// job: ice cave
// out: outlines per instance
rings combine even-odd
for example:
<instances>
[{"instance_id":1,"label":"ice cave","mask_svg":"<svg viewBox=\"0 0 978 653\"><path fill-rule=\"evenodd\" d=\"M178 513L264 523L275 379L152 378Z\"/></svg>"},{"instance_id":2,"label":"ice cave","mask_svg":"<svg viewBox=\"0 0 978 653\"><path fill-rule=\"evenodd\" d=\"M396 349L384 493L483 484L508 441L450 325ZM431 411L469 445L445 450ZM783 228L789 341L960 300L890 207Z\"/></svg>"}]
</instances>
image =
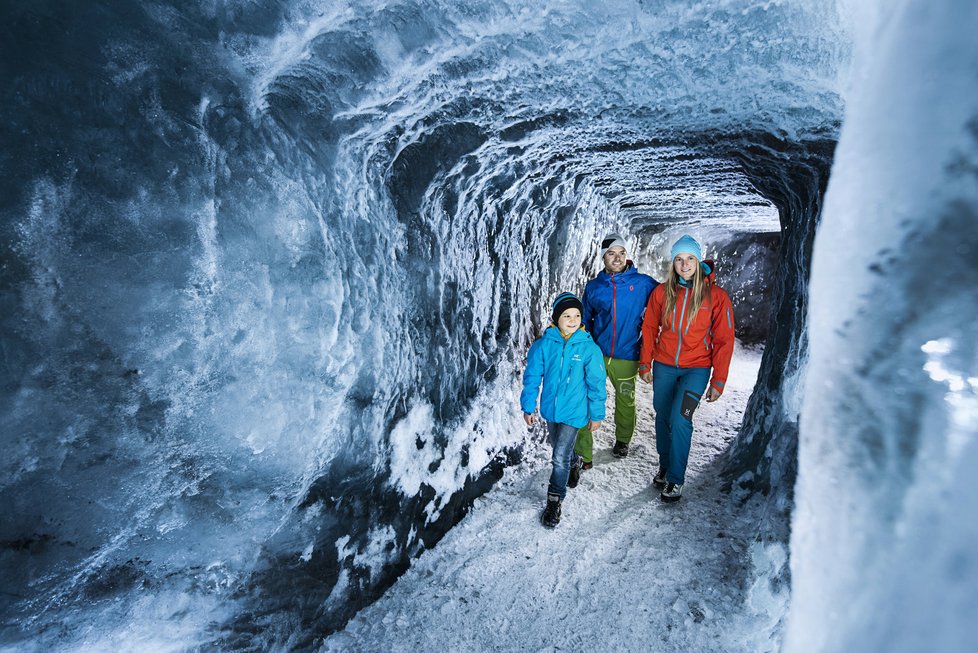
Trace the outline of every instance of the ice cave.
<instances>
[{"instance_id":1,"label":"ice cave","mask_svg":"<svg viewBox=\"0 0 978 653\"><path fill-rule=\"evenodd\" d=\"M965 652L978 640L978 42L978 4L970 0L278 0L102 0L81 3L6 0L0 10L0 136L0 438L0 651L606 651ZM746 371L741 407L703 470L702 490L668 512L654 502L641 452L621 464L636 485L611 486L611 462L578 493L578 511L551 533L539 527L541 433L522 424L517 397L527 349L546 325L555 293L579 290L598 270L599 241L608 232L628 233L638 268L658 276L676 236L694 232L712 255L733 302Z\"/></svg>"}]
</instances>

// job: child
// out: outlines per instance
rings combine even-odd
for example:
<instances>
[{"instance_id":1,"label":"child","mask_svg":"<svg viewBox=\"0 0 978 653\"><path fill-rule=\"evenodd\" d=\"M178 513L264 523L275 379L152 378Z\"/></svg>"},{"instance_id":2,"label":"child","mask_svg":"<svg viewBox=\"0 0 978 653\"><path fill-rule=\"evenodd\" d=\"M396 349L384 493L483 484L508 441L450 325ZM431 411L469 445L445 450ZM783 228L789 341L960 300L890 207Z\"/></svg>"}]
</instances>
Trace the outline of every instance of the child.
<instances>
[{"instance_id":1,"label":"child","mask_svg":"<svg viewBox=\"0 0 978 653\"><path fill-rule=\"evenodd\" d=\"M586 425L592 433L597 431L605 415L605 369L601 351L581 325L582 303L574 294L564 292L557 296L552 307L552 325L529 349L520 400L525 422L532 427L536 422L535 414L541 383L540 412L547 423L548 435L553 448L552 461L553 468L549 483L546 507L542 516L543 525L553 529L560 521L561 503L565 495L572 464L576 470L580 463L580 456L573 452L578 430Z\"/></svg>"}]
</instances>

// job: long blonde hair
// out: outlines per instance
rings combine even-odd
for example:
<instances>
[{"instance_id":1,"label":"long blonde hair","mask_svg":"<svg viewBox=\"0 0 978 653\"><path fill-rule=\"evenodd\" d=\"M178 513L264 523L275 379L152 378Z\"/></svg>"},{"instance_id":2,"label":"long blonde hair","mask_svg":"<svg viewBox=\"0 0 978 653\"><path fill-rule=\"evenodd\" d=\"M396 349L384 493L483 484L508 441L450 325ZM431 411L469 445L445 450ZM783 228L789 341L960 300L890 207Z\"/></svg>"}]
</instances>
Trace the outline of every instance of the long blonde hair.
<instances>
[{"instance_id":1,"label":"long blonde hair","mask_svg":"<svg viewBox=\"0 0 978 653\"><path fill-rule=\"evenodd\" d=\"M690 324L702 306L704 301L710 294L711 289L702 268L701 262L697 258L697 263L692 281L692 303L688 304L686 327ZM665 283L665 302L663 308L663 324L666 328L671 326L676 305L678 281L680 277L675 270L675 264L674 259L670 261Z\"/></svg>"}]
</instances>

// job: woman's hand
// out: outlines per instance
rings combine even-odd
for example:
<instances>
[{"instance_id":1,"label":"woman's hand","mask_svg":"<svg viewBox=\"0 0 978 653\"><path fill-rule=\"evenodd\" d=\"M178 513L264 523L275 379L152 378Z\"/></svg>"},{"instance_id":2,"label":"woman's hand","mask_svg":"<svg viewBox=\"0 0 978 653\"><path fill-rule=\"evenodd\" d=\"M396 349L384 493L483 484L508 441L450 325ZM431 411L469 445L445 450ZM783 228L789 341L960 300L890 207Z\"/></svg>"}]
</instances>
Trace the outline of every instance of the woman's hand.
<instances>
[{"instance_id":1,"label":"woman's hand","mask_svg":"<svg viewBox=\"0 0 978 653\"><path fill-rule=\"evenodd\" d=\"M529 414L523 413L523 417L526 424L531 427L535 425L537 421L537 418L535 414Z\"/></svg>"},{"instance_id":2,"label":"woman's hand","mask_svg":"<svg viewBox=\"0 0 978 653\"><path fill-rule=\"evenodd\" d=\"M648 384L652 382L652 376L651 372L644 372L639 374L639 376L644 382Z\"/></svg>"},{"instance_id":3,"label":"woman's hand","mask_svg":"<svg viewBox=\"0 0 978 653\"><path fill-rule=\"evenodd\" d=\"M706 399L709 402L713 402L720 398L721 394L714 386L710 386L707 392Z\"/></svg>"}]
</instances>

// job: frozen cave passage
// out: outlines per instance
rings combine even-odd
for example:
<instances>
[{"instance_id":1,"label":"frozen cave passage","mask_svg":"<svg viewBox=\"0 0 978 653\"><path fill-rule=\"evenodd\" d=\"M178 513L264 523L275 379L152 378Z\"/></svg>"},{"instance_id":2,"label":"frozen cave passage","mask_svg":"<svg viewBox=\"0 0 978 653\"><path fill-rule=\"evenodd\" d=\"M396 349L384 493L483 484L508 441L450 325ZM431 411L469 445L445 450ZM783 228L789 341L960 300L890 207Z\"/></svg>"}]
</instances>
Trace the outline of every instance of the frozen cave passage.
<instances>
[{"instance_id":1,"label":"frozen cave passage","mask_svg":"<svg viewBox=\"0 0 978 653\"><path fill-rule=\"evenodd\" d=\"M424 551L435 546L511 467L542 449L519 415L517 396L525 352L542 330L556 291L578 290L598 271L599 241L611 231L629 235L639 269L661 278L670 242L689 231L718 262L718 282L732 294L741 340L765 346L740 431L721 459L725 505L759 507L758 537L791 559L756 580L791 590L787 650L971 650L975 596L975 495L975 267L954 262L976 260L976 2L791 1L383 0L244 2L92 2L6 2L0 9L0 142L0 434L0 646L18 650L310 650L384 593Z\"/></svg>"},{"instance_id":2,"label":"frozen cave passage","mask_svg":"<svg viewBox=\"0 0 978 653\"><path fill-rule=\"evenodd\" d=\"M805 319L812 243L831 164L834 141L830 139L793 142L763 132L748 134L687 133L675 138L644 139L633 133L602 134L594 125L560 115L511 124L497 136L484 134L471 124L441 124L398 153L386 182L401 219L409 224L409 247L421 262L440 257L446 277L467 264L453 261L458 252L487 251L494 272L531 278L530 288L497 282L495 333L482 342L505 341L500 335L508 332L520 352L543 327L550 299L560 288L578 288L598 270L597 240L614 230L629 234L638 247L632 256L641 270L661 279L671 243L684 232L694 234L718 262L718 279L734 299L739 339L746 344L766 344L759 375L739 436L728 452L724 471L735 499L771 502L758 532L787 544L794 478L797 469L798 397L785 396L805 357ZM478 290L471 288L430 305L442 325L456 325L459 313L472 321L468 299L480 303ZM446 528L463 516L472 495L486 486L474 483L453 500L453 510L442 513ZM435 414L450 416L457 389L431 385ZM466 220L479 221L471 229L474 243L451 233L466 229ZM532 325L511 324L511 312L532 316ZM472 361L472 368L491 377L496 365ZM437 526L421 536L432 546L443 531ZM440 215L451 224L432 227L432 215ZM479 279L478 262L469 283Z\"/></svg>"},{"instance_id":3,"label":"frozen cave passage","mask_svg":"<svg viewBox=\"0 0 978 653\"><path fill-rule=\"evenodd\" d=\"M733 295L740 339L765 345L758 381L725 468L733 500L769 501L763 535L786 543L796 464L798 398L790 395L806 352L805 322L812 244L842 116L835 76L848 57L845 37L818 3L689 9L686 2L625 5L501 3L202 4L109 2L72 6L11 7L3 53L9 75L0 134L12 155L2 179L4 264L0 269L4 371L0 406L11 453L0 473L3 641L71 647L98 629L107 641L126 642L136 623L170 641L235 650L274 647L305 649L381 595L421 552L435 544L531 445L514 401L525 350L541 329L555 291L577 289L597 271L598 242L612 230L630 235L638 268L660 279L670 243L688 231L718 260L719 282Z\"/></svg>"}]
</instances>

